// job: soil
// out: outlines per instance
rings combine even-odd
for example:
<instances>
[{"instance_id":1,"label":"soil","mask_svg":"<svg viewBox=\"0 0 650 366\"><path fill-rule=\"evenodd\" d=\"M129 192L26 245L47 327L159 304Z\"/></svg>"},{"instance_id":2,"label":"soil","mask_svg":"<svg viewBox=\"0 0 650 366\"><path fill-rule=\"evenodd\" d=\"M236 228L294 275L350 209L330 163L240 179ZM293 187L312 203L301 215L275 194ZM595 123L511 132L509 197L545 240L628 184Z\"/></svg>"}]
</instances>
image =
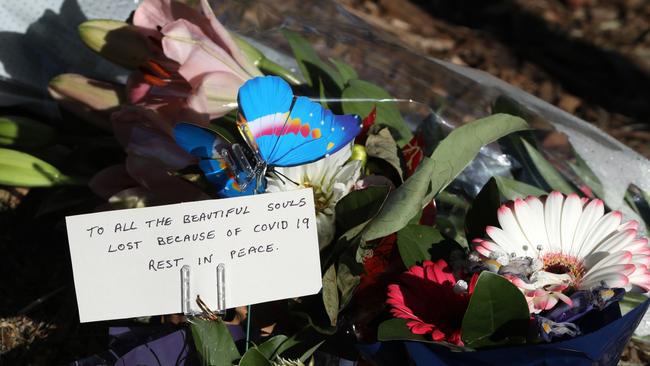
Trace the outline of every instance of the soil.
<instances>
[{"instance_id":1,"label":"soil","mask_svg":"<svg viewBox=\"0 0 650 366\"><path fill-rule=\"evenodd\" d=\"M369 0L339 0L352 12L366 21L396 36L411 49L440 59L486 71L599 127L645 156L650 158L650 38L650 2L643 0L498 0L491 1L471 0L446 1L442 0L413 1Z\"/></svg>"}]
</instances>

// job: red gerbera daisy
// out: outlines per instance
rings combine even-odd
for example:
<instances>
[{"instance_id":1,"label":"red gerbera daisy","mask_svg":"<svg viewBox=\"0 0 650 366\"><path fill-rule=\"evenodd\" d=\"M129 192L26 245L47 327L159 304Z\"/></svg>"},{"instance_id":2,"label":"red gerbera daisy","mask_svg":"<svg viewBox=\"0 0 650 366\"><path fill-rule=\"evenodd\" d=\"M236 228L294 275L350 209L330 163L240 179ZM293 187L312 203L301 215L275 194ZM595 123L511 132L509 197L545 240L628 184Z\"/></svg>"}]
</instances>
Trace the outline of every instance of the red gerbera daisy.
<instances>
[{"instance_id":1,"label":"red gerbera daisy","mask_svg":"<svg viewBox=\"0 0 650 366\"><path fill-rule=\"evenodd\" d=\"M398 318L406 319L408 328L415 334L428 335L435 341L443 341L458 345L463 345L460 332L462 322L477 276L473 277L468 291L463 291L461 286L456 286L457 281L447 263L441 259L436 262L424 261L422 266L414 266L399 276L400 284L389 284L387 304L391 306L391 314Z\"/></svg>"}]
</instances>

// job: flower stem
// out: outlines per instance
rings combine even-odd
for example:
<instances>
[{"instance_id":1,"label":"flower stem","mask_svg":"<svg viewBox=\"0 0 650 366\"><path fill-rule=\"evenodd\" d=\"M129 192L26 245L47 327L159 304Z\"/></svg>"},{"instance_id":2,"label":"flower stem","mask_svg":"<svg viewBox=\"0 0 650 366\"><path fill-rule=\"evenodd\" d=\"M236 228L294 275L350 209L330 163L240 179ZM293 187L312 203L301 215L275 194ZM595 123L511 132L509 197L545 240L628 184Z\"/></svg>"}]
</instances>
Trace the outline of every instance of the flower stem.
<instances>
[{"instance_id":1,"label":"flower stem","mask_svg":"<svg viewBox=\"0 0 650 366\"><path fill-rule=\"evenodd\" d=\"M251 320L250 322L251 317L251 313L252 309L251 310L251 305L248 305L247 308L246 327L246 334L245 351L248 351L249 347L250 339L250 328Z\"/></svg>"}]
</instances>

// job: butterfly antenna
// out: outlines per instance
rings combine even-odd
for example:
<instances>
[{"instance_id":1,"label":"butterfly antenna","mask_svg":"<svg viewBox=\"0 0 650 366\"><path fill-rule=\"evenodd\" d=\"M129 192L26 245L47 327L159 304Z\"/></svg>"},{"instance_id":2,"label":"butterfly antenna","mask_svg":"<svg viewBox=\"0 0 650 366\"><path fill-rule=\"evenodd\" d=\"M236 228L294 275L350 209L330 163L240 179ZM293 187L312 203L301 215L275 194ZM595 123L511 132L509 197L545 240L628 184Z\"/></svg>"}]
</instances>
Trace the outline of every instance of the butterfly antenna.
<instances>
[{"instance_id":1,"label":"butterfly antenna","mask_svg":"<svg viewBox=\"0 0 650 366\"><path fill-rule=\"evenodd\" d=\"M280 171L273 170L272 173L273 173L282 181L283 185L287 185L286 184L284 180L285 179L292 183L297 186L301 185L300 184L294 181L285 175L279 172ZM282 179L283 177L284 179Z\"/></svg>"}]
</instances>

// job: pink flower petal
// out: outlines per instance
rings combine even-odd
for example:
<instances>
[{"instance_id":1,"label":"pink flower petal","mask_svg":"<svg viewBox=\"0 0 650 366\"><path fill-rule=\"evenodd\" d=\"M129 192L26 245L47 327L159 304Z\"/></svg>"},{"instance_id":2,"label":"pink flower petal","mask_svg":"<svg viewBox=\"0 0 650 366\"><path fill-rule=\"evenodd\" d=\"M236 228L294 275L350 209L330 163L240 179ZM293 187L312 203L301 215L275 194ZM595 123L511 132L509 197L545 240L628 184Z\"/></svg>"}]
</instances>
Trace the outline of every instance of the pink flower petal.
<instances>
[{"instance_id":1,"label":"pink flower petal","mask_svg":"<svg viewBox=\"0 0 650 366\"><path fill-rule=\"evenodd\" d=\"M182 18L194 23L198 23L202 21L204 17L198 12L184 4L178 1L166 0L144 0L138 7L135 12L133 18L133 24L140 27L153 30L158 30L167 24Z\"/></svg>"},{"instance_id":2,"label":"pink flower petal","mask_svg":"<svg viewBox=\"0 0 650 366\"><path fill-rule=\"evenodd\" d=\"M154 129L162 133L171 137L172 136L173 122L162 115L150 109L140 107L126 106L111 115L111 119L116 137L124 147L128 144L128 134L124 134L129 131L127 128L125 131L123 125L143 125ZM115 131L116 125L120 125L121 131Z\"/></svg>"},{"instance_id":3,"label":"pink flower petal","mask_svg":"<svg viewBox=\"0 0 650 366\"><path fill-rule=\"evenodd\" d=\"M236 103L238 91L242 84L242 80L233 74L228 72L212 72L212 73L197 77L196 79L198 86L195 90L194 94L188 98L188 106L198 113L207 114L211 119L220 117L237 108L237 103Z\"/></svg>"},{"instance_id":4,"label":"pink flower petal","mask_svg":"<svg viewBox=\"0 0 650 366\"><path fill-rule=\"evenodd\" d=\"M474 247L474 251L475 250L482 255L487 258L489 258L491 251L481 245L478 245Z\"/></svg>"},{"instance_id":5,"label":"pink flower petal","mask_svg":"<svg viewBox=\"0 0 650 366\"><path fill-rule=\"evenodd\" d=\"M133 155L128 155L126 162L126 168L129 174L142 186L153 193L157 199L157 204L174 203L209 199L210 197L194 185L186 181L179 177L173 176L165 169L161 167L153 160L146 158Z\"/></svg>"},{"instance_id":6,"label":"pink flower petal","mask_svg":"<svg viewBox=\"0 0 650 366\"><path fill-rule=\"evenodd\" d=\"M200 75L212 72L228 72L240 77L242 83L250 77L225 50L217 45L204 34L199 27L183 19L181 19L168 24L162 29L163 37L162 44L165 55L181 65L178 71L183 77L193 85L195 85L195 78Z\"/></svg>"},{"instance_id":7,"label":"pink flower petal","mask_svg":"<svg viewBox=\"0 0 650 366\"><path fill-rule=\"evenodd\" d=\"M130 177L124 164L119 164L108 167L102 170L93 176L89 183L89 187L94 193L103 198L107 199L115 194L128 188L136 186L137 182Z\"/></svg>"},{"instance_id":8,"label":"pink flower petal","mask_svg":"<svg viewBox=\"0 0 650 366\"><path fill-rule=\"evenodd\" d=\"M201 5L203 12L208 19L210 25L214 32L211 37L217 44L224 48L243 69L251 76L262 76L262 73L255 67L251 61L247 59L237 46L226 29L217 19L207 0L201 0Z\"/></svg>"},{"instance_id":9,"label":"pink flower petal","mask_svg":"<svg viewBox=\"0 0 650 366\"><path fill-rule=\"evenodd\" d=\"M127 152L157 160L161 164L172 170L176 170L181 169L191 164L196 163L196 159L180 147L175 142L171 137L171 130L172 126L168 122L152 111L140 108L126 108L113 115L113 128L115 136L124 147Z\"/></svg>"},{"instance_id":10,"label":"pink flower petal","mask_svg":"<svg viewBox=\"0 0 650 366\"><path fill-rule=\"evenodd\" d=\"M130 103L135 104L143 101L147 96L152 88L152 86L144 81L142 73L138 71L133 71L129 76L127 82L127 98Z\"/></svg>"},{"instance_id":11,"label":"pink flower petal","mask_svg":"<svg viewBox=\"0 0 650 366\"><path fill-rule=\"evenodd\" d=\"M407 325L410 329L412 333L421 335L429 333L433 331L435 332L434 328L431 325L424 323L416 321L412 321L407 323Z\"/></svg>"},{"instance_id":12,"label":"pink flower petal","mask_svg":"<svg viewBox=\"0 0 650 366\"><path fill-rule=\"evenodd\" d=\"M648 271L648 266L644 265L637 265L634 273L629 277L630 283L638 289L640 288L643 292L650 291L650 271Z\"/></svg>"},{"instance_id":13,"label":"pink flower petal","mask_svg":"<svg viewBox=\"0 0 650 366\"><path fill-rule=\"evenodd\" d=\"M560 292L557 292L553 294L559 299L565 303L570 306L573 306L573 302L571 299L571 298Z\"/></svg>"}]
</instances>

